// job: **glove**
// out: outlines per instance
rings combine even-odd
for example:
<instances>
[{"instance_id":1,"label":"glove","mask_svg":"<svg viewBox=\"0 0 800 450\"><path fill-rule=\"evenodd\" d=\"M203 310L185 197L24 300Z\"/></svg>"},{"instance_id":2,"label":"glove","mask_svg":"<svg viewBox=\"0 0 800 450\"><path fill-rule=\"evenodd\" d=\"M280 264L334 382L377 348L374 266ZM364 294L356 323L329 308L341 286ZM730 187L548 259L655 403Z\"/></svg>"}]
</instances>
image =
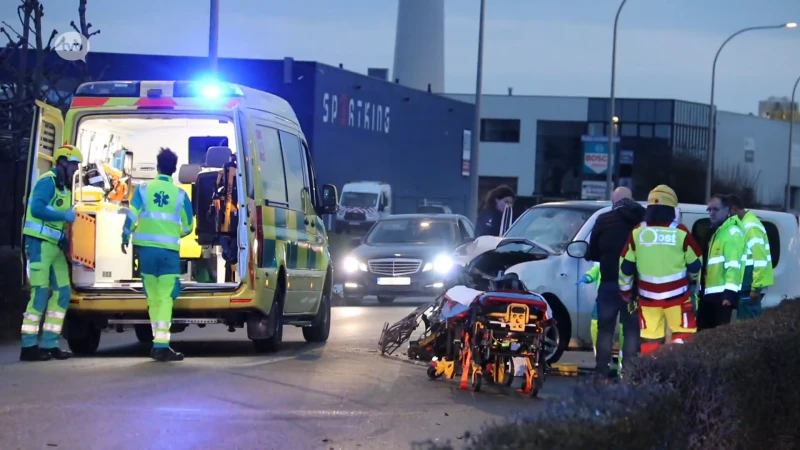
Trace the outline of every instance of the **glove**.
<instances>
[{"instance_id":1,"label":"glove","mask_svg":"<svg viewBox=\"0 0 800 450\"><path fill-rule=\"evenodd\" d=\"M593 282L593 280L587 275L583 275L582 278L575 284L577 285L582 284L580 283L589 284Z\"/></svg>"},{"instance_id":2,"label":"glove","mask_svg":"<svg viewBox=\"0 0 800 450\"><path fill-rule=\"evenodd\" d=\"M739 297L739 293L735 291L729 290L726 289L723 293L723 297L722 306L728 306L734 309L738 309Z\"/></svg>"},{"instance_id":3,"label":"glove","mask_svg":"<svg viewBox=\"0 0 800 450\"><path fill-rule=\"evenodd\" d=\"M754 302L758 303L761 301L762 295L760 291L758 290L752 289L750 292L750 297L748 298Z\"/></svg>"},{"instance_id":4,"label":"glove","mask_svg":"<svg viewBox=\"0 0 800 450\"><path fill-rule=\"evenodd\" d=\"M123 231L121 249L122 253L127 255L127 247L129 243L130 235L130 233L126 231Z\"/></svg>"},{"instance_id":5,"label":"glove","mask_svg":"<svg viewBox=\"0 0 800 450\"><path fill-rule=\"evenodd\" d=\"M76 220L76 215L74 211L74 208L70 208L64 212L64 220L68 223L72 223Z\"/></svg>"}]
</instances>

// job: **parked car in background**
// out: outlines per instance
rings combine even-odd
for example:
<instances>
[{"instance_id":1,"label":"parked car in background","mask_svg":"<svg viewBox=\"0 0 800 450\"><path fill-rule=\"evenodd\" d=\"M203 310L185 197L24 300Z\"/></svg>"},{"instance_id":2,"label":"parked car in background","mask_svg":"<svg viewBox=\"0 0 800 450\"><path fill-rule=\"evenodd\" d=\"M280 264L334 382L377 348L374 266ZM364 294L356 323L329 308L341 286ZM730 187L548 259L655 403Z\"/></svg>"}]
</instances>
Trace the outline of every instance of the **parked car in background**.
<instances>
[{"instance_id":1,"label":"parked car in background","mask_svg":"<svg viewBox=\"0 0 800 450\"><path fill-rule=\"evenodd\" d=\"M548 253L547 257L509 267L507 272L516 273L529 289L544 296L552 309L558 325L546 333L546 357L550 363L557 362L566 349L591 350L590 322L596 296L596 286L576 283L593 264L584 259L595 221L600 214L610 210L610 201L566 201L540 204L527 210L502 237L482 236L456 250L454 261L459 265L486 251L496 248L498 243L507 238L521 238L529 240ZM787 213L763 210L754 210L766 228L770 245L776 283L768 289L763 301L764 307L773 306L784 299L800 297L800 236L797 217ZM706 241L710 223L705 204L680 204L681 221L699 242Z\"/></svg>"},{"instance_id":2,"label":"parked car in background","mask_svg":"<svg viewBox=\"0 0 800 450\"><path fill-rule=\"evenodd\" d=\"M452 253L455 248L474 239L474 226L465 216L450 214L404 214L390 216L380 219L363 238L353 238L353 249L343 261L343 296L346 304L360 301L365 296L376 295L380 304L391 304L396 297L427 296L439 294L443 287L443 281L453 265Z\"/></svg>"}]
</instances>

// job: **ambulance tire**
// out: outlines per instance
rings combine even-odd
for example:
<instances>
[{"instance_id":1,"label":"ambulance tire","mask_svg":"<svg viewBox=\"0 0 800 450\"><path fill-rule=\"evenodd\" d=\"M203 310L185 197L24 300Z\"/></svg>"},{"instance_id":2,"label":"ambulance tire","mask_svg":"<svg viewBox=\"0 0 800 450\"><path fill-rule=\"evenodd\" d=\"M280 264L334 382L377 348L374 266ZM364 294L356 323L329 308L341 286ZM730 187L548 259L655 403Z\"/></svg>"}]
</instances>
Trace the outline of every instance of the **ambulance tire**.
<instances>
[{"instance_id":1,"label":"ambulance tire","mask_svg":"<svg viewBox=\"0 0 800 450\"><path fill-rule=\"evenodd\" d=\"M152 328L152 326L148 324L134 324L134 330L137 338L140 343L152 343L154 339Z\"/></svg>"},{"instance_id":2,"label":"ambulance tire","mask_svg":"<svg viewBox=\"0 0 800 450\"><path fill-rule=\"evenodd\" d=\"M98 349L101 337L101 330L93 323L89 321L84 321L73 319L69 326L82 329L77 333L70 332L67 342L69 349L76 355L83 355L85 356L94 354Z\"/></svg>"},{"instance_id":3,"label":"ambulance tire","mask_svg":"<svg viewBox=\"0 0 800 450\"><path fill-rule=\"evenodd\" d=\"M302 328L303 338L310 343L319 343L327 341L330 333L331 315L331 307L329 297L329 292L323 292L318 312L314 320L314 324L310 326Z\"/></svg>"},{"instance_id":4,"label":"ambulance tire","mask_svg":"<svg viewBox=\"0 0 800 450\"><path fill-rule=\"evenodd\" d=\"M271 337L264 339L252 339L254 350L258 353L274 353L280 351L283 343L283 302L285 289L277 289L269 315L270 318L274 317L274 326Z\"/></svg>"}]
</instances>

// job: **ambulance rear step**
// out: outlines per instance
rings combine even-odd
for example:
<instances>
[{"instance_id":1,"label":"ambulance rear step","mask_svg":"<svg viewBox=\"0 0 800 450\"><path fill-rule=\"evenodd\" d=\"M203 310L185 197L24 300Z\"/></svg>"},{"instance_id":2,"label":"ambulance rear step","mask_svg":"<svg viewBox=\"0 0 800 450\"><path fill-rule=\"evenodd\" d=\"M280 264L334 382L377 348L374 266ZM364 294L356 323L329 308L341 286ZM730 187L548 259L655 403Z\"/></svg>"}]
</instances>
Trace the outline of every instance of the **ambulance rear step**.
<instances>
[{"instance_id":1,"label":"ambulance rear step","mask_svg":"<svg viewBox=\"0 0 800 450\"><path fill-rule=\"evenodd\" d=\"M171 323L184 324L214 324L223 323L223 319L211 318L173 318ZM108 325L124 325L151 324L151 321L146 319L108 319Z\"/></svg>"}]
</instances>

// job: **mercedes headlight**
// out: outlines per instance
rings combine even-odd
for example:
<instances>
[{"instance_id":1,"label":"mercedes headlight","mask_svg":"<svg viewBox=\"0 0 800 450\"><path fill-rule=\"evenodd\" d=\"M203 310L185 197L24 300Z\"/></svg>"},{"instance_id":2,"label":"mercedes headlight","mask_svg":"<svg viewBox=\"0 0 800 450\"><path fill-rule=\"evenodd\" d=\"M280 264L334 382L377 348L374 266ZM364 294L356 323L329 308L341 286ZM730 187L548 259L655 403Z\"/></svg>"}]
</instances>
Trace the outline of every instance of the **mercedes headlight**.
<instances>
[{"instance_id":1,"label":"mercedes headlight","mask_svg":"<svg viewBox=\"0 0 800 450\"><path fill-rule=\"evenodd\" d=\"M452 268L454 263L451 257L447 255L439 255L433 261L426 264L423 270L424 271L434 270L441 274L445 274L449 273Z\"/></svg>"},{"instance_id":2,"label":"mercedes headlight","mask_svg":"<svg viewBox=\"0 0 800 450\"><path fill-rule=\"evenodd\" d=\"M343 267L345 272L352 273L358 271L358 270L365 271L367 270L366 264L362 263L352 256L349 256L344 259Z\"/></svg>"}]
</instances>

